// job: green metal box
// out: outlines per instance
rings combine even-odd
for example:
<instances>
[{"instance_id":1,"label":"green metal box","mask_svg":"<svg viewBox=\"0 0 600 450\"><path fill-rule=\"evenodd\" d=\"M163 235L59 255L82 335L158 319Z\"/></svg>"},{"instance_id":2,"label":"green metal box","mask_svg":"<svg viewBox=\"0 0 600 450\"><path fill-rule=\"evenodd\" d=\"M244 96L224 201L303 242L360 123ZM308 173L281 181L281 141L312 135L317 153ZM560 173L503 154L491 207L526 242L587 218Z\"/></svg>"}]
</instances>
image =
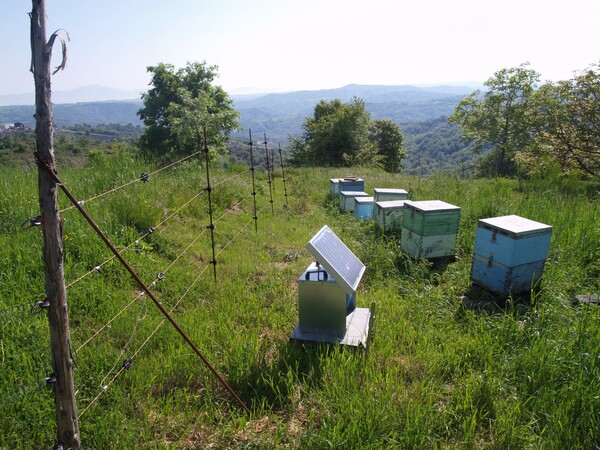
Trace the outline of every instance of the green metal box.
<instances>
[{"instance_id":1,"label":"green metal box","mask_svg":"<svg viewBox=\"0 0 600 450\"><path fill-rule=\"evenodd\" d=\"M344 336L346 332L346 318L356 307L356 296L354 292L348 295L338 282L314 261L300 277L298 281L299 295L298 299L299 315L299 326L302 333L324 333L331 336L340 337Z\"/></svg>"}]
</instances>

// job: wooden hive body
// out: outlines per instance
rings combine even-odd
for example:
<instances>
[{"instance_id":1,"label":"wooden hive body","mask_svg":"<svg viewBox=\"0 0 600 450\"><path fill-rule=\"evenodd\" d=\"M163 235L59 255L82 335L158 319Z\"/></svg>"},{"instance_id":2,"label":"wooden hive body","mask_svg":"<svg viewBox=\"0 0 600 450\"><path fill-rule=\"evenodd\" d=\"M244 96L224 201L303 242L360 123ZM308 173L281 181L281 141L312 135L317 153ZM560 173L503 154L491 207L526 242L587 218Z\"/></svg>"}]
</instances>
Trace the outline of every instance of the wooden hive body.
<instances>
[{"instance_id":1,"label":"wooden hive body","mask_svg":"<svg viewBox=\"0 0 600 450\"><path fill-rule=\"evenodd\" d=\"M331 178L330 181L330 185L329 187L330 191L329 193L331 198L338 198L339 196L339 178Z\"/></svg>"},{"instance_id":2,"label":"wooden hive body","mask_svg":"<svg viewBox=\"0 0 600 450\"><path fill-rule=\"evenodd\" d=\"M502 295L516 294L530 290L541 276L549 248L552 227L547 225L514 215L479 220L475 238L474 253L471 271L471 280L478 284Z\"/></svg>"},{"instance_id":3,"label":"wooden hive body","mask_svg":"<svg viewBox=\"0 0 600 450\"><path fill-rule=\"evenodd\" d=\"M374 197L355 197L354 201L355 201L354 213L356 218L360 220L373 220L374 201Z\"/></svg>"},{"instance_id":4,"label":"wooden hive body","mask_svg":"<svg viewBox=\"0 0 600 450\"><path fill-rule=\"evenodd\" d=\"M339 187L339 191L357 191L361 192L364 191L364 180L360 178L354 177L347 177L345 178L341 178L338 183Z\"/></svg>"},{"instance_id":5,"label":"wooden hive body","mask_svg":"<svg viewBox=\"0 0 600 450\"><path fill-rule=\"evenodd\" d=\"M385 232L401 231L405 200L392 200L388 201L376 202L374 215L377 221L377 226L380 231Z\"/></svg>"},{"instance_id":6,"label":"wooden hive body","mask_svg":"<svg viewBox=\"0 0 600 450\"><path fill-rule=\"evenodd\" d=\"M460 208L439 200L431 201L405 201L402 221L401 242L401 250L413 257L430 259L454 256L460 216Z\"/></svg>"},{"instance_id":7,"label":"wooden hive body","mask_svg":"<svg viewBox=\"0 0 600 450\"><path fill-rule=\"evenodd\" d=\"M403 189L379 188L374 188L374 201L376 202L398 200L404 200L408 199L408 192Z\"/></svg>"},{"instance_id":8,"label":"wooden hive body","mask_svg":"<svg viewBox=\"0 0 600 450\"><path fill-rule=\"evenodd\" d=\"M355 203L354 199L359 196L364 197L368 197L367 193L363 191L340 191L339 202L339 207L341 211L347 211L354 212Z\"/></svg>"}]
</instances>

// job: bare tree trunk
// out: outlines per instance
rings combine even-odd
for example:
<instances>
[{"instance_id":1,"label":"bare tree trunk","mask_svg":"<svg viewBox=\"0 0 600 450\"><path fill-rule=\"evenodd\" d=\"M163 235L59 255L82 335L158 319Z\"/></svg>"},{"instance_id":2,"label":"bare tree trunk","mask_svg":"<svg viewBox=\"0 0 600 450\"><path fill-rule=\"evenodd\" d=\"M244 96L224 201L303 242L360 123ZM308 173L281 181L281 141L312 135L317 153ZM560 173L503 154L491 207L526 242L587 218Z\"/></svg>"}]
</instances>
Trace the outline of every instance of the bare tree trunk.
<instances>
[{"instance_id":1,"label":"bare tree trunk","mask_svg":"<svg viewBox=\"0 0 600 450\"><path fill-rule=\"evenodd\" d=\"M50 68L53 43L58 34L54 33L47 43L46 38L46 23L45 0L32 0L31 25L32 71L34 76L36 105L35 112L37 148L36 156L40 164L38 175L39 185L39 195L43 234L43 256L45 264L45 283L46 295L50 302L49 315L49 322L54 375L56 380L54 384L57 421L57 438L64 448L80 449L80 439L77 408L75 398L73 367L64 275L62 237L62 224L59 213L56 184L47 169L55 170L53 142L53 125L51 99L51 72ZM64 67L65 46L63 41L63 63L60 68Z\"/></svg>"}]
</instances>

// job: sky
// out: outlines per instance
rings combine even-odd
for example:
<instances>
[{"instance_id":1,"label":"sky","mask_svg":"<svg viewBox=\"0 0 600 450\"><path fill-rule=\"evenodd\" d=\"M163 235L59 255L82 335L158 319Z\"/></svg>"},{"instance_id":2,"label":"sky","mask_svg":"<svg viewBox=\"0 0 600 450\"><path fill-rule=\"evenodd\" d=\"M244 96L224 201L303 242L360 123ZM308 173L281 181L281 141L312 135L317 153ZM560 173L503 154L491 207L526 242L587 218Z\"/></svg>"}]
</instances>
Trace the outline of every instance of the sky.
<instances>
[{"instance_id":1,"label":"sky","mask_svg":"<svg viewBox=\"0 0 600 450\"><path fill-rule=\"evenodd\" d=\"M189 61L202 61L218 66L219 77L216 82L231 94L246 92L250 88L261 91L310 90L341 87L351 83L396 85L409 84L437 84L453 82L484 82L498 70L527 63L546 80L558 81L572 77L573 73L600 61L600 0L161 0L47 0L48 34L57 29L64 29L70 37L66 70L55 75L52 80L53 90L69 90L93 84L127 90L146 90L150 79L146 67L163 62L182 68ZM0 95L33 92L33 79L30 72L29 18L31 2L23 0L1 0L0 40L3 44L0 54ZM53 66L60 62L60 46L55 44Z\"/></svg>"}]
</instances>

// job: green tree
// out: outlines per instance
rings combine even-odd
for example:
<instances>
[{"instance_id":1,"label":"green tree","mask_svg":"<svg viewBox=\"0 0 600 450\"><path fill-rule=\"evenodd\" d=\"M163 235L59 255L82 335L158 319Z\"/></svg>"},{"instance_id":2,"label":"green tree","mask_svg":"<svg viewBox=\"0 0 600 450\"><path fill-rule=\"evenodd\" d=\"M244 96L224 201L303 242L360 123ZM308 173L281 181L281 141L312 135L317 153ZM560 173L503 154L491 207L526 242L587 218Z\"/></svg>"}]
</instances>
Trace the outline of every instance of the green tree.
<instances>
[{"instance_id":1,"label":"green tree","mask_svg":"<svg viewBox=\"0 0 600 450\"><path fill-rule=\"evenodd\" d=\"M188 63L184 68L176 70L173 65L162 63L146 68L152 75L151 84L152 88L142 95L144 105L137 113L143 121L146 129L140 139L140 146L143 152L150 156L162 157L174 154L190 154L198 149L198 138L206 127L209 144L218 146L224 152L223 143L227 141L232 130L238 127L238 114L233 107L233 103L221 86L214 86L213 82L217 76L217 67L201 62Z\"/></svg>"},{"instance_id":2,"label":"green tree","mask_svg":"<svg viewBox=\"0 0 600 450\"><path fill-rule=\"evenodd\" d=\"M600 176L600 62L579 73L569 80L561 81L556 84L547 83L540 88L536 94L540 126L539 132L540 150L528 159L526 154L521 158L534 167L544 166L539 161L545 161L550 157L559 164L562 172L567 173L577 171L588 176Z\"/></svg>"},{"instance_id":3,"label":"green tree","mask_svg":"<svg viewBox=\"0 0 600 450\"><path fill-rule=\"evenodd\" d=\"M489 154L483 161L483 167L487 167L490 175L514 175L517 169L514 159L517 152L527 151L538 144L535 138L536 120L532 98L541 75L523 64L516 68L502 69L483 84L487 88L483 94L478 90L462 100L448 119L461 125L463 139L474 143L475 151L480 152L487 147L492 148Z\"/></svg>"},{"instance_id":4,"label":"green tree","mask_svg":"<svg viewBox=\"0 0 600 450\"><path fill-rule=\"evenodd\" d=\"M321 100L315 107L313 116L306 119L303 125L304 132L300 138L290 138L291 162L296 165L313 166L351 166L361 164L371 164L378 159L376 149L370 139L369 129L370 123L370 114L366 111L364 101L355 97L347 104L338 99L330 101Z\"/></svg>"},{"instance_id":5,"label":"green tree","mask_svg":"<svg viewBox=\"0 0 600 450\"><path fill-rule=\"evenodd\" d=\"M402 162L406 155L403 145L404 140L402 131L398 125L388 119L377 119L372 121L370 129L370 134L371 140L375 145L377 149L377 153L381 156L383 168L387 171L396 173L401 171L402 166Z\"/></svg>"}]
</instances>

